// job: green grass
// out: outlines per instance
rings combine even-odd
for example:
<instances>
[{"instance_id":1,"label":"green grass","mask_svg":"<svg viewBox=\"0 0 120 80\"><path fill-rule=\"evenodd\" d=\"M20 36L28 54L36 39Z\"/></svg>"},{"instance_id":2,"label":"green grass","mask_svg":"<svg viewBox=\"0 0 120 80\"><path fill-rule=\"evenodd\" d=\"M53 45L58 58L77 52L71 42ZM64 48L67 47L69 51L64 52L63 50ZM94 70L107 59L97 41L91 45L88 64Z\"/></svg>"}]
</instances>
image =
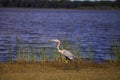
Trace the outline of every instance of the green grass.
<instances>
[{"instance_id":1,"label":"green grass","mask_svg":"<svg viewBox=\"0 0 120 80\"><path fill-rule=\"evenodd\" d=\"M11 62L13 62L12 52L12 48L13 47L9 46L9 62L13 63Z\"/></svg>"},{"instance_id":2,"label":"green grass","mask_svg":"<svg viewBox=\"0 0 120 80\"><path fill-rule=\"evenodd\" d=\"M111 52L109 56L110 56L109 60L115 62L120 62L120 41L117 41L113 40L111 47ZM113 59L113 57L114 57L114 58Z\"/></svg>"},{"instance_id":3,"label":"green grass","mask_svg":"<svg viewBox=\"0 0 120 80\"><path fill-rule=\"evenodd\" d=\"M85 62L80 63L80 62L76 64L77 63L67 63L59 62L53 61L55 62L41 63L23 63L25 62L21 63L6 63L0 64L0 80L119 80L120 78L120 64L116 63L117 64L113 63L109 63L97 64L93 63Z\"/></svg>"}]
</instances>

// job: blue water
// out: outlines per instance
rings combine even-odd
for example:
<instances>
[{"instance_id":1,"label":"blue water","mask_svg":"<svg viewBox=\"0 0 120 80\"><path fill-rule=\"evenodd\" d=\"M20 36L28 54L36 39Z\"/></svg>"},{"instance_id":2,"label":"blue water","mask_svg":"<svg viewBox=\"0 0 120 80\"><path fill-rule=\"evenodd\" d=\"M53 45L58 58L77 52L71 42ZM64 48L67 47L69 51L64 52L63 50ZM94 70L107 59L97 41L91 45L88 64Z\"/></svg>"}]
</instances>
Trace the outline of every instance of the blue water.
<instances>
[{"instance_id":1,"label":"blue water","mask_svg":"<svg viewBox=\"0 0 120 80\"><path fill-rule=\"evenodd\" d=\"M26 45L30 44L36 48L39 48L38 43L42 44L39 46L44 47L56 47L50 41L50 39L56 38L62 40L60 41L64 40L65 36L69 43L70 42L71 42L77 45L81 43L81 46L85 56L87 57L88 51L89 53L89 48L93 47L92 48L92 49L95 60L107 60L109 56L108 56L110 52L110 48L113 39L117 41L118 40L120 39L120 11L118 10L64 10L50 9L52 10L44 9L0 9L0 62L3 61L8 61L8 52L9 47L7 46L11 46L13 50L12 50L14 54L13 55L14 59L16 60L17 55L15 47L16 45L16 35L21 39L24 44L24 46L28 46ZM78 40L79 38L80 40L80 41ZM21 44L20 44L21 46L23 45Z\"/></svg>"}]
</instances>

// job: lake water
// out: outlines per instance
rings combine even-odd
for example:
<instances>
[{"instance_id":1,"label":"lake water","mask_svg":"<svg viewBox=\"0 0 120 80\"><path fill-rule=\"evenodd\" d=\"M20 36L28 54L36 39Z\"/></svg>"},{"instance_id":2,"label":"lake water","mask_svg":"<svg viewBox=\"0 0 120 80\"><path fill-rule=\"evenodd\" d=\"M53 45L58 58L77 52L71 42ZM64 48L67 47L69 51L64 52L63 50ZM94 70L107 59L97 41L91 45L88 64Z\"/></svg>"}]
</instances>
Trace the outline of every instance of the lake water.
<instances>
[{"instance_id":1,"label":"lake water","mask_svg":"<svg viewBox=\"0 0 120 80\"><path fill-rule=\"evenodd\" d=\"M80 43L83 50L85 56L87 57L88 51L89 53L89 49L91 46L96 60L100 59L105 60L107 60L110 52L110 48L113 39L115 40L119 40L120 38L120 11L116 10L64 10L50 9L52 10L44 9L6 9L2 8L4 9L0 9L0 62L3 61L8 61L8 50L9 46L12 46L13 56L15 60L17 54L15 49L16 43L16 35L24 42L24 46L28 44L30 44L34 46L36 48L38 48L38 43L42 44L41 45L41 47L56 47L50 41L50 39L55 38L57 38L61 40L64 40L65 36L69 43L70 42L77 44L76 45ZM80 41L79 43L78 39L79 37Z\"/></svg>"}]
</instances>

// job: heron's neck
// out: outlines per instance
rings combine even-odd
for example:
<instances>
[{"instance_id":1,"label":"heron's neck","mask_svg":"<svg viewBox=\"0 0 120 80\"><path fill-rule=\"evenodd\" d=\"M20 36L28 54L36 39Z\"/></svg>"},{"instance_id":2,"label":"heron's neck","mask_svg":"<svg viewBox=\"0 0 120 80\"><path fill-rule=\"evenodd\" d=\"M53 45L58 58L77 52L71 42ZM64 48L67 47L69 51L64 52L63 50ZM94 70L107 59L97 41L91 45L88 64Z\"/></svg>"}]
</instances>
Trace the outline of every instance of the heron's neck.
<instances>
[{"instance_id":1,"label":"heron's neck","mask_svg":"<svg viewBox=\"0 0 120 80\"><path fill-rule=\"evenodd\" d=\"M61 52L60 47L60 42L58 42L57 47L58 51Z\"/></svg>"}]
</instances>

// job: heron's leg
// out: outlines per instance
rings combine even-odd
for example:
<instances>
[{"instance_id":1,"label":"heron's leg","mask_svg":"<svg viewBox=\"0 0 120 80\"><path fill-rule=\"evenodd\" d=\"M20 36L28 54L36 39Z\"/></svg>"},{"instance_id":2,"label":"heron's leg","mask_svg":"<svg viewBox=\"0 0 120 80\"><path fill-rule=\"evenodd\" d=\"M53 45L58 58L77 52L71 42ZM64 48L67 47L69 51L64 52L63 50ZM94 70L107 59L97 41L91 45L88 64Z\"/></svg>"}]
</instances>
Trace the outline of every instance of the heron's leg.
<instances>
[{"instance_id":1,"label":"heron's leg","mask_svg":"<svg viewBox=\"0 0 120 80\"><path fill-rule=\"evenodd\" d=\"M72 61L67 57L65 55L65 59L66 57L65 63L68 63Z\"/></svg>"},{"instance_id":2,"label":"heron's leg","mask_svg":"<svg viewBox=\"0 0 120 80\"><path fill-rule=\"evenodd\" d=\"M65 60L65 63L68 63L68 60Z\"/></svg>"}]
</instances>

